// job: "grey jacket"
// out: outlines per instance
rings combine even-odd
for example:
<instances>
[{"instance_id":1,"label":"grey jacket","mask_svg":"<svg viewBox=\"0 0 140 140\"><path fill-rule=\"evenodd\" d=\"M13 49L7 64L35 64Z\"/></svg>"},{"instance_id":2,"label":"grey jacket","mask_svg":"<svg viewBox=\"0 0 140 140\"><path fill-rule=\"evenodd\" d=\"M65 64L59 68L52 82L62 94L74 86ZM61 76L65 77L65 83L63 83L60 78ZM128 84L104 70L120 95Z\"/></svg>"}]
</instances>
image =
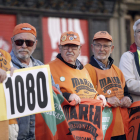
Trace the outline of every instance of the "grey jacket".
<instances>
[{"instance_id":1,"label":"grey jacket","mask_svg":"<svg viewBox=\"0 0 140 140\"><path fill-rule=\"evenodd\" d=\"M17 119L19 127L18 140L35 140L35 115L29 115L31 116L22 117L18 119ZM11 61L14 67L18 68L19 69L26 68L26 65L20 62L15 55L13 51L13 49L10 54L11 56ZM34 66L43 65L45 65L40 61L35 59L31 56L30 58L32 59L33 63ZM53 79L52 74L51 76L52 86L55 86L60 92L61 93L59 86L60 85L55 84L54 80Z\"/></svg>"},{"instance_id":2,"label":"grey jacket","mask_svg":"<svg viewBox=\"0 0 140 140\"><path fill-rule=\"evenodd\" d=\"M133 99L133 102L138 101L140 101L140 79L139 72L137 70L136 63L134 55L135 54L129 51L128 51L126 52L122 55L122 56L120 60L119 68L120 68L124 75L125 79L129 92L131 95Z\"/></svg>"}]
</instances>

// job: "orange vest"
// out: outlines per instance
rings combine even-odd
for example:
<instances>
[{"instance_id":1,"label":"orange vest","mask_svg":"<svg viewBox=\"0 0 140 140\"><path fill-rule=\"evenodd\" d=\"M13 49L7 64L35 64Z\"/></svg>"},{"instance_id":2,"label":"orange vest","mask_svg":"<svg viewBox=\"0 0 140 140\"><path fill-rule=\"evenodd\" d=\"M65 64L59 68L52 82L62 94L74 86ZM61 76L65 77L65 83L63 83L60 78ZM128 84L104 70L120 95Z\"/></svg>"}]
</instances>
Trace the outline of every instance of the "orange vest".
<instances>
[{"instance_id":1,"label":"orange vest","mask_svg":"<svg viewBox=\"0 0 140 140\"><path fill-rule=\"evenodd\" d=\"M103 94L106 98L116 96L117 98L122 99L124 96L124 94L125 80L123 75L119 68L117 66L113 65L112 66L110 69L104 70L99 69L95 67L90 64L87 64L85 67L88 71L91 78L94 86L95 86L98 93L99 94ZM113 131L112 136L116 136L123 135L124 133L124 127L122 118L121 114L120 109L118 106L116 109L116 116L115 123Z\"/></svg>"},{"instance_id":2,"label":"orange vest","mask_svg":"<svg viewBox=\"0 0 140 140\"><path fill-rule=\"evenodd\" d=\"M80 98L88 98L92 99L96 98L97 93L96 90L95 90L90 77L86 69L84 67L82 70L74 69L70 67L60 60L61 59L56 58L55 60L49 63L50 68L51 72L52 75L56 84L59 84L60 88L63 94L65 92L69 93L73 93L77 94Z\"/></svg>"},{"instance_id":3,"label":"orange vest","mask_svg":"<svg viewBox=\"0 0 140 140\"><path fill-rule=\"evenodd\" d=\"M12 120L7 121L9 120L4 121L0 121L0 139L5 140L9 140L9 127L8 129L9 124L13 124L17 123L16 119L10 119ZM1 49L0 50L0 68L6 71L9 71L11 67L10 65L11 59L11 57L9 53Z\"/></svg>"},{"instance_id":4,"label":"orange vest","mask_svg":"<svg viewBox=\"0 0 140 140\"><path fill-rule=\"evenodd\" d=\"M96 81L98 81L97 86L98 84L97 89L98 93L101 94L102 94L107 98L115 96L119 99L122 99L124 96L124 89L125 83L126 82L122 83L113 67L109 68L111 69L103 70L99 69L94 67L95 70L97 75L98 80Z\"/></svg>"},{"instance_id":5,"label":"orange vest","mask_svg":"<svg viewBox=\"0 0 140 140\"><path fill-rule=\"evenodd\" d=\"M9 53L5 51L0 49L0 68L6 71L9 71L11 67L10 65L11 59L11 57Z\"/></svg>"}]
</instances>

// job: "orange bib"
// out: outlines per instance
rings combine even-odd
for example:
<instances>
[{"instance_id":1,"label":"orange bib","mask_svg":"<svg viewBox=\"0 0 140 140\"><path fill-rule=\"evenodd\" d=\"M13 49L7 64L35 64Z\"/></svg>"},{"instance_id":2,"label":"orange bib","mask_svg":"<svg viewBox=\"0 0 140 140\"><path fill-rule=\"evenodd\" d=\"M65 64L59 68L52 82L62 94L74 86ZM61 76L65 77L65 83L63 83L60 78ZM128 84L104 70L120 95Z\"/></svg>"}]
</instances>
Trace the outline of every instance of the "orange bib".
<instances>
[{"instance_id":1,"label":"orange bib","mask_svg":"<svg viewBox=\"0 0 140 140\"><path fill-rule=\"evenodd\" d=\"M119 68L114 65L112 65L110 69L104 70L99 69L95 67L90 64L88 64L85 66L89 73L91 78L94 85L95 87L96 85L96 89L98 93L99 94L103 94L106 98L116 96L118 99L122 99L124 96L124 94L125 80L123 75ZM120 109L118 106L116 109L116 117L114 126L112 134L112 136L116 136L123 135L124 133L124 127L122 118L121 114Z\"/></svg>"},{"instance_id":2,"label":"orange bib","mask_svg":"<svg viewBox=\"0 0 140 140\"><path fill-rule=\"evenodd\" d=\"M0 121L0 140L8 140L9 138L9 133L8 128L9 124L14 123L12 122L17 123L16 120L17 119L11 119L13 120ZM11 57L9 53L1 49L0 50L0 68L6 71L10 70L11 66L10 65Z\"/></svg>"},{"instance_id":3,"label":"orange bib","mask_svg":"<svg viewBox=\"0 0 140 140\"><path fill-rule=\"evenodd\" d=\"M82 70L74 69L70 67L60 60L61 59L56 58L55 60L49 63L51 72L52 75L56 84L59 84L61 90L63 94L64 92L73 93L77 94L80 98L88 98L92 99L96 98L97 93L96 90L95 90L90 77L86 69L84 67Z\"/></svg>"},{"instance_id":4,"label":"orange bib","mask_svg":"<svg viewBox=\"0 0 140 140\"><path fill-rule=\"evenodd\" d=\"M124 86L123 88L122 83L113 67L109 68L111 69L103 70L101 70L97 68L95 68L95 69L97 76L98 80L96 81L98 81L97 86L98 84L97 89L97 90L99 94L103 94L104 96L108 98L111 97L115 96L119 99L122 99L124 96Z\"/></svg>"},{"instance_id":5,"label":"orange bib","mask_svg":"<svg viewBox=\"0 0 140 140\"><path fill-rule=\"evenodd\" d=\"M0 68L6 71L10 70L11 66L10 65L11 57L9 53L5 51L0 49Z\"/></svg>"}]
</instances>

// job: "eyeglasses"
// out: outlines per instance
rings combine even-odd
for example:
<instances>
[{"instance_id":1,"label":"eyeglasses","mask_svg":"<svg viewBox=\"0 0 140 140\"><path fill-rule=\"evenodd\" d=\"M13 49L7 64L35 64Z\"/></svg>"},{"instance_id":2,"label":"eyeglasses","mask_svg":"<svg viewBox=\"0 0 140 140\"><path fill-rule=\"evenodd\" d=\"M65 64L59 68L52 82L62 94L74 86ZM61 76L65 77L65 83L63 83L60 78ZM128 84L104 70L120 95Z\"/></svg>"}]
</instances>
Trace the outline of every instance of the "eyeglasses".
<instances>
[{"instance_id":1,"label":"eyeglasses","mask_svg":"<svg viewBox=\"0 0 140 140\"><path fill-rule=\"evenodd\" d=\"M69 44L71 45L68 44L66 45L64 45L62 46L63 50L68 50L70 47L72 50L76 50L80 47L77 45L71 44L73 45Z\"/></svg>"},{"instance_id":2,"label":"eyeglasses","mask_svg":"<svg viewBox=\"0 0 140 140\"><path fill-rule=\"evenodd\" d=\"M108 49L113 45L105 45L97 44L93 44L97 49L101 49L102 45L103 47L103 49L107 50Z\"/></svg>"},{"instance_id":3,"label":"eyeglasses","mask_svg":"<svg viewBox=\"0 0 140 140\"><path fill-rule=\"evenodd\" d=\"M14 41L17 46L22 46L25 41L27 47L32 47L33 46L35 42L31 40L25 40L19 39Z\"/></svg>"},{"instance_id":4,"label":"eyeglasses","mask_svg":"<svg viewBox=\"0 0 140 140\"><path fill-rule=\"evenodd\" d=\"M139 29L135 31L137 32L135 33L140 34L140 29Z\"/></svg>"}]
</instances>

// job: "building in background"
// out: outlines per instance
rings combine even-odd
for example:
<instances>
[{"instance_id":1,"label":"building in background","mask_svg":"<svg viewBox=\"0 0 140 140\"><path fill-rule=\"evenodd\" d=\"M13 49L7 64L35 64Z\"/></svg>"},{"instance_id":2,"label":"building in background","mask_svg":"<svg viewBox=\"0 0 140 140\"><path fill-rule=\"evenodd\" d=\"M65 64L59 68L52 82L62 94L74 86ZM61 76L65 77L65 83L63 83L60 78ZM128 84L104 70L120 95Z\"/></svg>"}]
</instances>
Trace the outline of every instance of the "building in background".
<instances>
[{"instance_id":1,"label":"building in background","mask_svg":"<svg viewBox=\"0 0 140 140\"><path fill-rule=\"evenodd\" d=\"M135 20L139 18L140 8L139 10L140 4L139 0L64 0L5 0L0 0L0 47L10 52L11 50L11 43L10 41L12 34L13 29L15 25L20 23L27 22L31 24L36 27L37 31L37 35L38 43L37 48L33 55L36 58L46 63L54 59L58 52L58 47L60 35L64 32L70 30L77 32L80 36L81 40L82 50L81 54L79 58L84 65L88 62L91 55L91 51L90 44L91 46L93 36L97 31L104 30L108 31L113 37L113 43L115 47L115 51L113 52L112 56L115 60L115 64L118 65L119 63L120 57L124 51L128 50L130 45L134 40L132 26Z\"/></svg>"}]
</instances>

